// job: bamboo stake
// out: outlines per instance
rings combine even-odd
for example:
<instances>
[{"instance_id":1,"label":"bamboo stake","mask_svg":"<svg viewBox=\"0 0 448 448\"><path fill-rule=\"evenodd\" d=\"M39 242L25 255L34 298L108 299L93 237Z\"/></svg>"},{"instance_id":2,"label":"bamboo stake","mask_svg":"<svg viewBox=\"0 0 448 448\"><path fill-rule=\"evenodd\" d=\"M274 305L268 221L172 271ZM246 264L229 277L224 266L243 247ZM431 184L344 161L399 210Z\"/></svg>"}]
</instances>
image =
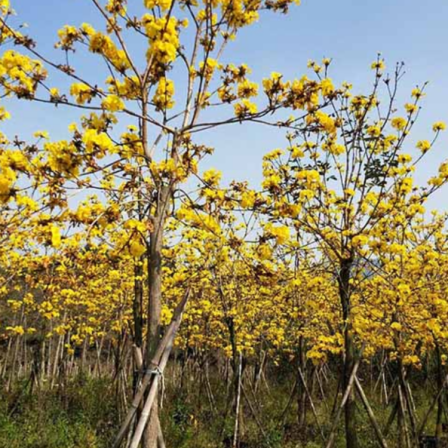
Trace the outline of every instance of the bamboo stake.
<instances>
[{"instance_id":1,"label":"bamboo stake","mask_svg":"<svg viewBox=\"0 0 448 448\"><path fill-rule=\"evenodd\" d=\"M320 371L316 371L316 375L323 403L328 414L330 411L328 405L326 396L324 390L324 389L320 375Z\"/></svg>"},{"instance_id":2,"label":"bamboo stake","mask_svg":"<svg viewBox=\"0 0 448 448\"><path fill-rule=\"evenodd\" d=\"M169 325L165 334L159 344L150 365L146 371L141 384L140 390L136 393L129 410L121 426L117 436L112 446L114 448L118 448L125 435L127 430L130 425L151 380L154 376L153 371L157 368L161 369L162 356L169 344L170 340L173 340L181 321L183 312L189 297L189 289L182 300L178 305L173 313L173 317ZM156 375L154 379L158 378Z\"/></svg>"},{"instance_id":3,"label":"bamboo stake","mask_svg":"<svg viewBox=\"0 0 448 448\"><path fill-rule=\"evenodd\" d=\"M394 421L398 411L399 405L399 403L398 398L397 401L395 403L391 413L386 424L385 430L384 432L385 438L388 435L393 422Z\"/></svg>"},{"instance_id":4,"label":"bamboo stake","mask_svg":"<svg viewBox=\"0 0 448 448\"><path fill-rule=\"evenodd\" d=\"M348 399L353 386L357 371L359 367L361 359L361 355L356 362L354 366L346 389L340 406L334 419L326 447L327 448L332 448L334 442L337 426L343 410L346 403Z\"/></svg>"},{"instance_id":5,"label":"bamboo stake","mask_svg":"<svg viewBox=\"0 0 448 448\"><path fill-rule=\"evenodd\" d=\"M430 415L438 401L444 390L448 382L448 375L447 375L444 380L443 384L435 398L433 400L431 404L431 405L426 413L418 431L418 433L419 437L423 435L423 431L424 431L428 420Z\"/></svg>"},{"instance_id":6,"label":"bamboo stake","mask_svg":"<svg viewBox=\"0 0 448 448\"><path fill-rule=\"evenodd\" d=\"M325 436L321 425L320 424L318 416L312 397L305 380L302 370L299 367L298 371L300 378L305 390L305 392L308 398L317 425L319 429L320 436L321 436L324 442L326 441Z\"/></svg>"},{"instance_id":7,"label":"bamboo stake","mask_svg":"<svg viewBox=\"0 0 448 448\"><path fill-rule=\"evenodd\" d=\"M384 371L383 369L382 378L382 386L383 384L384 397L386 406L388 406L389 402L389 398L387 388L386 380Z\"/></svg>"},{"instance_id":8,"label":"bamboo stake","mask_svg":"<svg viewBox=\"0 0 448 448\"><path fill-rule=\"evenodd\" d=\"M272 446L266 433L263 427L263 425L258 416L254 408L252 403L249 398L245 389L243 385L242 387L242 392L245 399L254 418L260 430L260 431L264 438L266 443L269 447L273 447Z\"/></svg>"},{"instance_id":9,"label":"bamboo stake","mask_svg":"<svg viewBox=\"0 0 448 448\"><path fill-rule=\"evenodd\" d=\"M157 432L158 430L157 440L158 448L166 448L166 445L164 440L163 433L160 422L160 419L157 419Z\"/></svg>"},{"instance_id":10,"label":"bamboo stake","mask_svg":"<svg viewBox=\"0 0 448 448\"><path fill-rule=\"evenodd\" d=\"M207 394L211 408L212 411L214 415L218 415L218 412L216 408L216 403L212 390L209 377L209 368L208 359L205 364L205 382Z\"/></svg>"},{"instance_id":11,"label":"bamboo stake","mask_svg":"<svg viewBox=\"0 0 448 448\"><path fill-rule=\"evenodd\" d=\"M242 382L242 355L240 352L239 356L238 375L237 391L236 404L235 416L234 435L232 448L237 448L238 444L239 425L240 409L241 394Z\"/></svg>"},{"instance_id":12,"label":"bamboo stake","mask_svg":"<svg viewBox=\"0 0 448 448\"><path fill-rule=\"evenodd\" d=\"M410 439L409 432L406 420L406 410L405 399L403 396L401 385L398 385L398 393L400 406L400 410L402 418L402 422L405 436L406 444L406 446L409 448L411 447L411 443Z\"/></svg>"},{"instance_id":13,"label":"bamboo stake","mask_svg":"<svg viewBox=\"0 0 448 448\"><path fill-rule=\"evenodd\" d=\"M149 392L142 411L129 448L138 448L145 428L150 416L151 410L158 391L159 378L163 375L164 370L169 359L175 336L177 330L179 325L177 325L173 330L164 350L157 367L158 373L151 372L152 382L151 381ZM176 323L180 324L180 320Z\"/></svg>"},{"instance_id":14,"label":"bamboo stake","mask_svg":"<svg viewBox=\"0 0 448 448\"><path fill-rule=\"evenodd\" d=\"M281 414L278 424L280 425L283 424L288 410L291 405L296 392L298 381L297 377L293 386L294 387L292 387L288 401L282 413Z\"/></svg>"},{"instance_id":15,"label":"bamboo stake","mask_svg":"<svg viewBox=\"0 0 448 448\"><path fill-rule=\"evenodd\" d=\"M376 419L373 411L370 405L363 389L357 377L355 375L355 384L367 412L373 426L379 442L382 448L388 448L387 442L382 433L379 425Z\"/></svg>"},{"instance_id":16,"label":"bamboo stake","mask_svg":"<svg viewBox=\"0 0 448 448\"><path fill-rule=\"evenodd\" d=\"M402 388L401 390L403 402L405 409L409 415L409 420L413 437L416 442L417 439L417 425L415 416L412 407L411 403L411 399L409 395L408 385L405 373L402 368L401 373Z\"/></svg>"}]
</instances>

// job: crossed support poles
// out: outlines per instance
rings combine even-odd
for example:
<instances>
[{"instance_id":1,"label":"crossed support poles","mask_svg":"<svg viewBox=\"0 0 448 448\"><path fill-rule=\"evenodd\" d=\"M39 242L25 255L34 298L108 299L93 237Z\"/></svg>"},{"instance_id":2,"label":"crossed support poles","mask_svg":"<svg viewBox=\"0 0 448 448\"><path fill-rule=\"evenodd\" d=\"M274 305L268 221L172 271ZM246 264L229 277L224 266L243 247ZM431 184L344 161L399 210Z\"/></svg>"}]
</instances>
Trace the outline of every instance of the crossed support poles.
<instances>
[{"instance_id":1,"label":"crossed support poles","mask_svg":"<svg viewBox=\"0 0 448 448\"><path fill-rule=\"evenodd\" d=\"M188 289L183 298L177 306L175 310L171 321L163 337L159 343L153 358L147 368L141 381L140 387L135 395L128 412L113 443L112 448L119 448L137 414L137 411L143 401L143 406L134 430L132 436L129 448L138 448L145 428L148 422L153 404L157 395L157 392L160 379L163 374L171 353L175 337L180 325L185 307L189 298L189 291Z\"/></svg>"}]
</instances>

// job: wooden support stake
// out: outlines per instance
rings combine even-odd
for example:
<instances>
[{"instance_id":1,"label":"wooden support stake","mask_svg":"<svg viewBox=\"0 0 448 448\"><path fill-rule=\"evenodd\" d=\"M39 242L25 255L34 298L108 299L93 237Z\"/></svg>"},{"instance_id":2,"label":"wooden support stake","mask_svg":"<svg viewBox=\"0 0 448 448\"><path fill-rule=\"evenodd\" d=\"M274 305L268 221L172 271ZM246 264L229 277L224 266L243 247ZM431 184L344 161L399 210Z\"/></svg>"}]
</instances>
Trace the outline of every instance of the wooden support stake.
<instances>
[{"instance_id":1,"label":"wooden support stake","mask_svg":"<svg viewBox=\"0 0 448 448\"><path fill-rule=\"evenodd\" d=\"M342 412L351 392L355 379L357 371L359 367L361 359L360 355L354 366L352 372L350 376L349 381L339 408L334 419L326 447L327 448L332 448L334 441L338 425Z\"/></svg>"},{"instance_id":2,"label":"wooden support stake","mask_svg":"<svg viewBox=\"0 0 448 448\"><path fill-rule=\"evenodd\" d=\"M150 365L143 376L141 386L134 398L130 408L121 426L117 436L111 448L119 448L120 445L127 431L150 383L153 390L153 384L155 384L154 392L154 398L157 390L158 376L153 373L156 368L163 372L162 367L162 361L165 357L167 362L168 360L165 354L170 352L175 335L180 325L182 315L189 297L189 289L174 311L172 320L168 327L166 332L159 344ZM150 389L147 400L147 402L151 393Z\"/></svg>"},{"instance_id":3,"label":"wooden support stake","mask_svg":"<svg viewBox=\"0 0 448 448\"><path fill-rule=\"evenodd\" d=\"M362 387L357 377L355 375L355 384L360 396L363 403L373 426L378 440L382 448L388 448L387 442L381 431L380 427L376 419L373 411L370 405Z\"/></svg>"}]
</instances>

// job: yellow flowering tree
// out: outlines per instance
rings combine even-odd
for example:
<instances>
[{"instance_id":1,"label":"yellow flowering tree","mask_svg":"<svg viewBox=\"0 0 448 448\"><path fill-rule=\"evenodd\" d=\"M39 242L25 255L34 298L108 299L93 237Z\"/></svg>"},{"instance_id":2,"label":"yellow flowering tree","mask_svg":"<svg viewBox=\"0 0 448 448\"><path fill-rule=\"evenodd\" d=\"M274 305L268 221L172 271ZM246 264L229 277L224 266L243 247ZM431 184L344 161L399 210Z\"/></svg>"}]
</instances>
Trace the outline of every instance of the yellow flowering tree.
<instances>
[{"instance_id":1,"label":"yellow flowering tree","mask_svg":"<svg viewBox=\"0 0 448 448\"><path fill-rule=\"evenodd\" d=\"M285 223L299 233L309 235L320 255L328 260L329 268L338 284L341 316L341 333L344 339L343 390L351 390L350 380L356 364L364 349L362 340L357 343L356 326L361 320L355 311L364 300L363 285L376 264L376 251L366 249L370 239L375 235L382 238L381 231L394 215L404 226L411 217L420 213L428 196L446 182L444 163L441 167L439 174L430 180L428 187L420 189L414 185L413 174L416 165L433 146L438 135L444 128L443 123L436 123L433 129L435 135L431 142L422 141L417 144L417 153L414 157L404 152L404 144L415 122L423 93L422 89L416 88L412 91L412 101L404 105L404 116L395 116L398 82L402 73L402 65L397 67L392 77L384 75L384 62L380 59L371 65L375 75L372 91L366 95L352 94L352 87L346 83L336 88L328 76L330 61L325 59L320 65L311 61L309 65L316 75L317 93L327 100L327 108L310 108L310 113L300 122L300 130L287 133L288 146L286 150L275 150L265 156L263 188L270 193L271 200L265 208L271 214L273 222ZM355 405L355 392L353 388L345 405L345 421L347 448L358 447ZM379 98L384 88L387 100L380 103Z\"/></svg>"},{"instance_id":2,"label":"yellow flowering tree","mask_svg":"<svg viewBox=\"0 0 448 448\"><path fill-rule=\"evenodd\" d=\"M180 1L145 1L143 14L135 6L135 13L125 0L90 1L102 20L96 24L66 25L59 31L56 46L63 53L64 63L51 60L41 53L38 43L11 24L7 2L2 3L3 17L0 22L3 33L22 53L14 49L7 49L0 58L0 82L6 94L59 107L77 108L85 112L78 122L70 126L68 139L58 141L49 140L40 146L37 163L41 181L47 180L47 194L53 198L52 206L63 208L67 205L67 189L84 190L99 188L118 202L124 194L133 202L132 217L140 222L150 220L144 235L137 231L129 246L137 258L148 254L148 327L145 359L148 364L158 343L160 332L163 233L179 184L197 172L198 161L212 149L194 141L194 135L217 126L248 121L275 124L268 116L280 109L301 110L318 101L316 83L303 80L298 84L284 81L278 72L263 82L264 105L260 106L254 102L259 87L249 79L250 69L245 65L223 64L221 60L225 49L236 37L240 29L255 22L264 9L286 13L293 0L268 0L264 2L230 1L225 0L215 3L193 4ZM103 64L103 71L99 70L94 78L86 79L71 61L70 54L81 47L98 58ZM46 74L55 72L65 75L72 83L67 92L51 84ZM146 446L156 446L156 431L161 438L155 409L146 438ZM144 54L140 54L130 44L133 38L145 42ZM169 75L175 70L183 74L183 81L177 88ZM210 110L217 104L224 108L224 119L216 119ZM279 121L293 127L294 123L283 117ZM130 122L131 128L123 129Z\"/></svg>"}]
</instances>

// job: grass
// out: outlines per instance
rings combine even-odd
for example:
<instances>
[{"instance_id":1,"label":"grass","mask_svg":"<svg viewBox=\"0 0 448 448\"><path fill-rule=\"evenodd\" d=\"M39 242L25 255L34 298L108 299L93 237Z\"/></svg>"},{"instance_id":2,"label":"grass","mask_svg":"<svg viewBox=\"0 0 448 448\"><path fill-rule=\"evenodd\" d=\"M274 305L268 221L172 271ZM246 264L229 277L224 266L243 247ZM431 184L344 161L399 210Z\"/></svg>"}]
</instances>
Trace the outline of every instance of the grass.
<instances>
[{"instance_id":1,"label":"grass","mask_svg":"<svg viewBox=\"0 0 448 448\"><path fill-rule=\"evenodd\" d=\"M16 383L15 388L0 401L0 448L109 448L118 428L119 418L115 388L110 380L78 377L67 384L64 389L42 390L31 395L19 392L24 389L25 383ZM226 390L225 384L216 379L212 383L217 409L213 410L200 382L191 381L181 393L168 382L160 410L163 424L167 448L226 448L231 446L234 423L232 413L225 414ZM296 422L296 404L294 400L283 422L279 423L279 418L288 401L291 385L290 381L281 381L277 384L273 383L269 391L265 389L261 392L259 403L252 403L262 425L262 431L247 406L242 417L243 430L241 448L320 448L322 444L313 414L309 411L305 428L298 428ZM367 415L359 402L358 419L360 446L364 448L373 448L378 446ZM328 393L327 406L319 402L317 409L319 420L325 433L329 432L332 422L326 409L332 406L332 394ZM414 388L417 413L421 419L431 400L431 395L422 388ZM372 400L372 406L382 429L386 424L391 408L386 409ZM342 418L334 448L344 447L343 422ZM395 424L388 439L392 448L396 437ZM434 432L434 418L428 423L427 434Z\"/></svg>"},{"instance_id":2,"label":"grass","mask_svg":"<svg viewBox=\"0 0 448 448\"><path fill-rule=\"evenodd\" d=\"M117 417L114 404L114 398L107 383L102 381L79 378L69 384L63 395L59 394L57 390L36 393L31 396L22 394L19 402L14 403L17 394L13 392L0 404L0 447L21 448L105 448L115 432ZM23 387L23 384L16 384L16 391Z\"/></svg>"}]
</instances>

